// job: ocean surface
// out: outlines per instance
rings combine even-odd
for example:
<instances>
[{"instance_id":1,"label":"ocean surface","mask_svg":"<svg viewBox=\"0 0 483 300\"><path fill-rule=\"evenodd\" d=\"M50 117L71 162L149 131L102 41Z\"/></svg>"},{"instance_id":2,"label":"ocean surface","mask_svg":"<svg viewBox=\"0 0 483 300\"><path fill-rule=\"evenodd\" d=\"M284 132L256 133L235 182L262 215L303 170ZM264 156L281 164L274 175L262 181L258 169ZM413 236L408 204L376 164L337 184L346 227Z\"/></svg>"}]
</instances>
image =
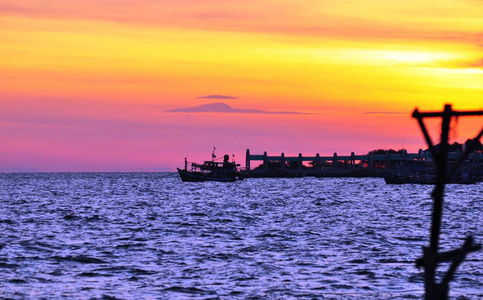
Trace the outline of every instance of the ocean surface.
<instances>
[{"instance_id":1,"label":"ocean surface","mask_svg":"<svg viewBox=\"0 0 483 300\"><path fill-rule=\"evenodd\" d=\"M424 293L423 270L415 267L415 260L422 255L422 246L428 245L432 202L430 195L433 187L420 185L386 185L382 178L328 178L250 179L232 183L182 183L176 173L26 173L22 174L0 174L0 298L27 299L332 299L421 299ZM462 245L465 236L472 234L477 242L483 243L483 182L475 185L448 185L444 208L441 241L442 250L451 250ZM470 253L460 266L450 286L451 299L483 299L483 251ZM447 264L437 269L443 272L448 268Z\"/></svg>"}]
</instances>

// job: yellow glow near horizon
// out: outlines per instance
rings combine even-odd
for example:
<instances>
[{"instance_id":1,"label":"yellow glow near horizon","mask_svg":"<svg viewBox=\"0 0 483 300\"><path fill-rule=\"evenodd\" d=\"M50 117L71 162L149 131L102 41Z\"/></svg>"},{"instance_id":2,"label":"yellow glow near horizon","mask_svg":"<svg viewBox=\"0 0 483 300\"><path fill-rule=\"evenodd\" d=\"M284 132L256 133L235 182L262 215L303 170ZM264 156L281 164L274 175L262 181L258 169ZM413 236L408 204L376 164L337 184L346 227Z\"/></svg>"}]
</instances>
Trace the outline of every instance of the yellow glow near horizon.
<instances>
[{"instance_id":1,"label":"yellow glow near horizon","mask_svg":"<svg viewBox=\"0 0 483 300\"><path fill-rule=\"evenodd\" d=\"M365 53L362 53L362 57L366 55L369 59L381 61L398 62L402 62L412 64L431 63L435 63L442 60L456 59L455 55L450 54L446 53L441 53L429 51L412 51L376 50L372 50Z\"/></svg>"},{"instance_id":2,"label":"yellow glow near horizon","mask_svg":"<svg viewBox=\"0 0 483 300\"><path fill-rule=\"evenodd\" d=\"M83 2L54 0L44 1L28 0L22 1L4 0L0 20L0 104L4 119L5 145L23 144L26 154L31 140L50 146L53 154L64 146L70 149L84 149L84 144L66 146L63 141L48 136L70 119L77 120L64 135L68 139L73 136L88 140L92 145L106 142L123 146L124 133L137 126L141 127L131 140L131 144L159 143L159 149L170 148L162 157L175 157L191 142L183 137L188 133L211 145L214 139L243 148L255 144L261 148L266 147L268 135L275 148L287 146L287 139L316 150L319 145L349 145L356 140L360 148L400 145L400 139L413 139L412 145L422 141L415 125L409 116L415 107L425 110L440 110L445 103L453 103L455 109L481 109L483 90L483 57L481 45L483 5L473 1L465 2L455 0L401 1L303 1L287 0L207 1L190 0L168 1L121 1L103 0ZM205 95L239 96L224 102L240 109L307 112L312 114L279 115L275 114L163 114L166 110L222 101ZM97 131L96 122L110 114L119 122L106 127L114 130L120 123L117 135L106 133L91 141L89 136ZM24 137L15 133L15 124L21 128L44 128L45 132L32 131ZM143 140L143 130L154 127L152 135ZM96 120L86 138L82 130ZM63 105L43 106L44 101ZM126 122L135 115L136 124ZM220 138L219 130L226 132L225 138ZM386 145L374 145L381 141L387 141ZM134 150L131 157L141 156ZM12 147L11 154L19 152Z\"/></svg>"}]
</instances>

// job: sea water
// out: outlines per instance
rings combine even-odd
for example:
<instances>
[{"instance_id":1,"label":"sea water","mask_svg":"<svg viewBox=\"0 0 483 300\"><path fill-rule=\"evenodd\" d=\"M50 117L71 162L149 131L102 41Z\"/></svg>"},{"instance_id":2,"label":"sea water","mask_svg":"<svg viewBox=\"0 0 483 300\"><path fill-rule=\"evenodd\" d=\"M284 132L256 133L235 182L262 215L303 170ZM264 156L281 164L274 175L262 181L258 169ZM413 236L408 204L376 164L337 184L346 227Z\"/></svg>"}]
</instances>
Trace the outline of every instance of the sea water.
<instances>
[{"instance_id":1,"label":"sea water","mask_svg":"<svg viewBox=\"0 0 483 300\"><path fill-rule=\"evenodd\" d=\"M423 270L415 267L415 260L422 256L422 247L428 245L432 210L431 185L386 185L382 178L336 178L248 179L231 183L182 183L176 173L25 173L21 174L0 174L0 298L29 299L248 299L421 299L424 293ZM460 247L466 235L474 235L476 242L483 243L483 183L472 185L447 185L441 235L441 250L445 251ZM470 253L458 269L450 287L450 296L455 299L483 299L483 251ZM445 264L438 268L440 276L449 266Z\"/></svg>"}]
</instances>

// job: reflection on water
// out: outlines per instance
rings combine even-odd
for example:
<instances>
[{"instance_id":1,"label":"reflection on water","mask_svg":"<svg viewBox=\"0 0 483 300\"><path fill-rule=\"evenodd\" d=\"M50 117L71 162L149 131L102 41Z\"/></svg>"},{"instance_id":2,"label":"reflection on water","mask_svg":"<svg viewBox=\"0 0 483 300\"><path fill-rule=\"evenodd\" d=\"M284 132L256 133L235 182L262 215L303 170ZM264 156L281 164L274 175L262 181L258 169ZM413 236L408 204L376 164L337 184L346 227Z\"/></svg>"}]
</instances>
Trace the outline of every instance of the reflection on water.
<instances>
[{"instance_id":1,"label":"reflection on water","mask_svg":"<svg viewBox=\"0 0 483 300\"><path fill-rule=\"evenodd\" d=\"M58 173L54 174L0 174L0 229L0 297L27 298L185 298L202 299L225 298L298 298L361 299L407 298L420 299L424 292L422 270L416 268L414 260L422 255L421 246L429 244L429 231L432 202L430 198L431 186L411 185L386 185L380 178L330 178L248 179L232 183L182 183L175 173ZM468 233L474 235L477 242L483 242L483 217L481 203L483 184L473 185L450 185L447 192L442 229L441 250L449 250L461 246L462 240ZM483 297L482 251L470 254L458 270L451 286L451 295L477 299Z\"/></svg>"}]
</instances>

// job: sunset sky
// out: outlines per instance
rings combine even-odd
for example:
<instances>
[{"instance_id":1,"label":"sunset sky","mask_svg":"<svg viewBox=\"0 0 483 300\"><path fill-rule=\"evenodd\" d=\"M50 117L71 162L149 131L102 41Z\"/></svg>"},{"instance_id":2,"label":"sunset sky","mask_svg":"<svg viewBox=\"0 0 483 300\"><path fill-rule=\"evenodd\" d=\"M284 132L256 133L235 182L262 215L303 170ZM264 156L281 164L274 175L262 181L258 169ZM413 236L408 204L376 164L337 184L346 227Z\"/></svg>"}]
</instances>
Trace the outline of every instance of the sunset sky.
<instances>
[{"instance_id":1,"label":"sunset sky","mask_svg":"<svg viewBox=\"0 0 483 300\"><path fill-rule=\"evenodd\" d=\"M247 147L252 153L322 155L364 153L377 148L406 149L413 153L425 145L416 121L409 116L416 107L423 111L441 110L445 103L452 103L455 110L479 110L483 108L483 0L407 0L403 1L357 0L304 1L254 0L241 1L221 0L94 0L76 1L54 0L0 0L0 171L174 171L176 166L182 166L185 156L190 161L208 160L215 145L218 155L234 154L237 161L244 164ZM451 141L464 141L481 130L481 117L459 121ZM431 128L438 134L436 122Z\"/></svg>"}]
</instances>

